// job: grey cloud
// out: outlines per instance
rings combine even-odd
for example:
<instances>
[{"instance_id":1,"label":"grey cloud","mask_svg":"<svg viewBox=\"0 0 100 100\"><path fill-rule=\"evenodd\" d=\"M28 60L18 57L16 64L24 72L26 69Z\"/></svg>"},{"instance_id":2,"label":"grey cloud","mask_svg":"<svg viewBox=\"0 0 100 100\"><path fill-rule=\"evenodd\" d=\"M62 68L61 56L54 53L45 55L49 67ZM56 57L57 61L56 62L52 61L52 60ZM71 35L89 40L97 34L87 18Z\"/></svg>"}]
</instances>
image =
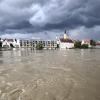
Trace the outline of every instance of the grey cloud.
<instances>
[{"instance_id":1,"label":"grey cloud","mask_svg":"<svg viewBox=\"0 0 100 100\"><path fill-rule=\"evenodd\" d=\"M87 34L86 35L82 34L78 35L79 39L80 38L85 36L90 37L88 36L93 37L94 35L91 35L89 30L91 30L95 28L97 28L97 26L100 26L100 15L99 11L100 7L100 0L0 0L0 29L1 33L12 33L16 32L31 33L37 33L42 32L41 34L43 34L43 32L47 31L54 33L54 32L51 31L56 30L60 31L64 30L66 28L70 30L80 30L79 26L80 27L85 27L84 30ZM53 36L52 37L56 35L51 34L49 34ZM74 37L74 32L72 34ZM99 28L98 31L97 33L99 33ZM95 35L97 36L99 35L97 34ZM86 27L87 30L85 30Z\"/></svg>"},{"instance_id":2,"label":"grey cloud","mask_svg":"<svg viewBox=\"0 0 100 100\"><path fill-rule=\"evenodd\" d=\"M100 40L100 26L96 26L92 28L87 28L83 26L76 28L70 31L72 37L76 39L81 39L79 40L84 39L91 39Z\"/></svg>"}]
</instances>

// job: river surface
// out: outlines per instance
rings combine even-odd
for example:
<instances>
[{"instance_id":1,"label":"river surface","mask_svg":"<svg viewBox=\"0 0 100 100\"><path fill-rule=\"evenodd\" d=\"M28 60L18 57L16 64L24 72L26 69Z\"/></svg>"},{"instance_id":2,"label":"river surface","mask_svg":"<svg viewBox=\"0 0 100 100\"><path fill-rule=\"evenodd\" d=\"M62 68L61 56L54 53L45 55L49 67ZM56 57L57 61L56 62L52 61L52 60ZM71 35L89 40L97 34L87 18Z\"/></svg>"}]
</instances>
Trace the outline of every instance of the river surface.
<instances>
[{"instance_id":1,"label":"river surface","mask_svg":"<svg viewBox=\"0 0 100 100\"><path fill-rule=\"evenodd\" d=\"M0 52L0 100L100 100L100 49L95 49L79 50L81 49L73 50L75 49L69 50L51 50L35 51L28 49L21 49L21 50L1 51Z\"/></svg>"}]
</instances>

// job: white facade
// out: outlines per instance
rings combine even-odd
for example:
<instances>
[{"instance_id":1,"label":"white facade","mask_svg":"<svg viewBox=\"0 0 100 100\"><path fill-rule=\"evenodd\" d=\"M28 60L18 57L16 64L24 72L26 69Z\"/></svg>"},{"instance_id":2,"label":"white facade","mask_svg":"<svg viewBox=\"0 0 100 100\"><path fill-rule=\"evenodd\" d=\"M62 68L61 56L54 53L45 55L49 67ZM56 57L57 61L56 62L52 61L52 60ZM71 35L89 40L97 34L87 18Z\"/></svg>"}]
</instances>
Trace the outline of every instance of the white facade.
<instances>
[{"instance_id":1,"label":"white facade","mask_svg":"<svg viewBox=\"0 0 100 100\"><path fill-rule=\"evenodd\" d=\"M2 41L2 47L10 47L10 43L6 40L4 41Z\"/></svg>"},{"instance_id":2,"label":"white facade","mask_svg":"<svg viewBox=\"0 0 100 100\"><path fill-rule=\"evenodd\" d=\"M15 42L15 38L12 43L14 47L20 47L20 40L16 40Z\"/></svg>"},{"instance_id":3,"label":"white facade","mask_svg":"<svg viewBox=\"0 0 100 100\"><path fill-rule=\"evenodd\" d=\"M2 40L1 43L2 41L2 47L12 47L10 46L12 43L13 47L17 48L15 47L18 47L19 49L20 45L20 40L16 40L16 42L14 38L13 41Z\"/></svg>"},{"instance_id":4,"label":"white facade","mask_svg":"<svg viewBox=\"0 0 100 100\"><path fill-rule=\"evenodd\" d=\"M90 40L82 40L82 41L81 45L86 44L90 47L91 47L90 42Z\"/></svg>"},{"instance_id":5,"label":"white facade","mask_svg":"<svg viewBox=\"0 0 100 100\"><path fill-rule=\"evenodd\" d=\"M60 49L69 49L74 48L74 43L72 39L70 38L69 37L67 33L66 34L66 29L64 35L64 36L60 38L57 40L57 44L59 44Z\"/></svg>"},{"instance_id":6,"label":"white facade","mask_svg":"<svg viewBox=\"0 0 100 100\"><path fill-rule=\"evenodd\" d=\"M74 43L68 43L60 42L60 46L59 44L60 48L61 49L69 49L74 48Z\"/></svg>"},{"instance_id":7,"label":"white facade","mask_svg":"<svg viewBox=\"0 0 100 100\"><path fill-rule=\"evenodd\" d=\"M27 47L36 49L36 45L39 43L41 43L43 45L44 49L53 49L57 48L57 41L43 40L20 40L21 47L24 47L29 48Z\"/></svg>"}]
</instances>

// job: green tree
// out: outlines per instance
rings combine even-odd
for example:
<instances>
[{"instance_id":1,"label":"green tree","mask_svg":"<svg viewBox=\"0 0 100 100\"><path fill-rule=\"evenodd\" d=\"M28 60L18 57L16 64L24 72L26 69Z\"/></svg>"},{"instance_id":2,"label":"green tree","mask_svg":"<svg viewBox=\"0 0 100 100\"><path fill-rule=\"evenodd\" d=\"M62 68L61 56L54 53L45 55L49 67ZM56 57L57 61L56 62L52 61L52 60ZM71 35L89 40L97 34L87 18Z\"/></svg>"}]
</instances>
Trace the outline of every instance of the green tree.
<instances>
[{"instance_id":1,"label":"green tree","mask_svg":"<svg viewBox=\"0 0 100 100\"><path fill-rule=\"evenodd\" d=\"M0 40L0 49L2 46L1 37Z\"/></svg>"},{"instance_id":2,"label":"green tree","mask_svg":"<svg viewBox=\"0 0 100 100\"><path fill-rule=\"evenodd\" d=\"M90 45L92 46L96 46L96 42L94 40L90 40Z\"/></svg>"},{"instance_id":3,"label":"green tree","mask_svg":"<svg viewBox=\"0 0 100 100\"><path fill-rule=\"evenodd\" d=\"M37 43L36 46L37 51L38 50L42 50L44 48L42 43Z\"/></svg>"},{"instance_id":4,"label":"green tree","mask_svg":"<svg viewBox=\"0 0 100 100\"><path fill-rule=\"evenodd\" d=\"M59 44L57 44L57 48L59 48Z\"/></svg>"},{"instance_id":5,"label":"green tree","mask_svg":"<svg viewBox=\"0 0 100 100\"><path fill-rule=\"evenodd\" d=\"M0 49L2 46L2 42L0 40Z\"/></svg>"},{"instance_id":6,"label":"green tree","mask_svg":"<svg viewBox=\"0 0 100 100\"><path fill-rule=\"evenodd\" d=\"M75 41L74 43L74 47L77 48L81 48L81 41L77 40L79 41Z\"/></svg>"},{"instance_id":7,"label":"green tree","mask_svg":"<svg viewBox=\"0 0 100 100\"><path fill-rule=\"evenodd\" d=\"M10 42L10 47L13 48L14 48L13 44L11 43Z\"/></svg>"},{"instance_id":8,"label":"green tree","mask_svg":"<svg viewBox=\"0 0 100 100\"><path fill-rule=\"evenodd\" d=\"M86 49L89 47L88 44L83 44L82 43L81 48Z\"/></svg>"}]
</instances>

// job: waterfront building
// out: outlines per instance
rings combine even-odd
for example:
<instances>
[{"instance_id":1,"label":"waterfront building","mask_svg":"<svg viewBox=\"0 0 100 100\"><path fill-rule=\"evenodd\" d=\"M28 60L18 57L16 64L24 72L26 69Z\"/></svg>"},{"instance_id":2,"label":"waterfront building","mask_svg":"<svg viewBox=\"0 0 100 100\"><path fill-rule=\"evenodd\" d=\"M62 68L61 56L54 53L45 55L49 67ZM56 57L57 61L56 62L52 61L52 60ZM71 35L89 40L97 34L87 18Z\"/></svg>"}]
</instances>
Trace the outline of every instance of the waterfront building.
<instances>
[{"instance_id":1,"label":"waterfront building","mask_svg":"<svg viewBox=\"0 0 100 100\"><path fill-rule=\"evenodd\" d=\"M91 39L86 39L82 40L82 41L81 45L86 44L90 47L91 47L90 43Z\"/></svg>"},{"instance_id":2,"label":"waterfront building","mask_svg":"<svg viewBox=\"0 0 100 100\"><path fill-rule=\"evenodd\" d=\"M2 42L2 47L6 47L9 48L10 46L9 40L8 42L7 39L4 39Z\"/></svg>"},{"instance_id":3,"label":"waterfront building","mask_svg":"<svg viewBox=\"0 0 100 100\"><path fill-rule=\"evenodd\" d=\"M20 48L20 40L18 39L13 39L12 45L16 48Z\"/></svg>"},{"instance_id":4,"label":"waterfront building","mask_svg":"<svg viewBox=\"0 0 100 100\"><path fill-rule=\"evenodd\" d=\"M100 41L97 41L96 44L96 48L99 48L100 50Z\"/></svg>"},{"instance_id":5,"label":"waterfront building","mask_svg":"<svg viewBox=\"0 0 100 100\"><path fill-rule=\"evenodd\" d=\"M4 47L8 48L13 47L17 48L18 47L19 49L20 45L20 40L16 39L0 39L0 41L2 45L2 47Z\"/></svg>"},{"instance_id":6,"label":"waterfront building","mask_svg":"<svg viewBox=\"0 0 100 100\"><path fill-rule=\"evenodd\" d=\"M20 40L20 46L23 48L31 48L36 49L36 45L39 43L41 43L42 44L44 49L53 49L57 48L57 42L56 41L48 40L41 40L29 39L31 40L27 39L22 39L24 40Z\"/></svg>"},{"instance_id":7,"label":"waterfront building","mask_svg":"<svg viewBox=\"0 0 100 100\"><path fill-rule=\"evenodd\" d=\"M56 41L59 41L57 42L59 45L60 49L69 49L74 48L74 43L72 39L70 38L69 37L66 32L66 29L65 31L64 36L60 38Z\"/></svg>"}]
</instances>

